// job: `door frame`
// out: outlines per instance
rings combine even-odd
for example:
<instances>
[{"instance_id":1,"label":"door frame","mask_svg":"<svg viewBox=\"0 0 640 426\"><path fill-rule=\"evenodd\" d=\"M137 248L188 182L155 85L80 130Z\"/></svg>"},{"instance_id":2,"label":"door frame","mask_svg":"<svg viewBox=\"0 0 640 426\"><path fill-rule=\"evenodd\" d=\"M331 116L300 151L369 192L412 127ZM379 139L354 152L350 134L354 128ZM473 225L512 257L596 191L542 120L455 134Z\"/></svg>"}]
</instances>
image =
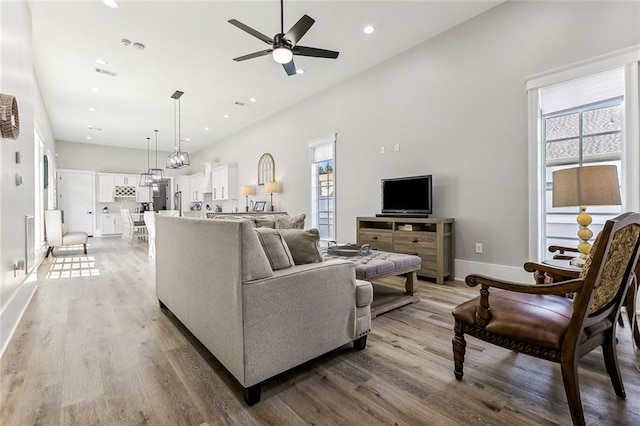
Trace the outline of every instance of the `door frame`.
<instances>
[{"instance_id":1,"label":"door frame","mask_svg":"<svg viewBox=\"0 0 640 426\"><path fill-rule=\"evenodd\" d=\"M58 188L59 178L58 180L59 175L63 173L81 175L87 175L91 177L92 185L91 196L92 216L93 216L91 221L92 227L92 231L90 236L95 236L95 232L97 228L97 224L96 203L96 171L87 170L67 169L58 168L56 171L55 181L56 183L56 208L60 209L59 202L59 192Z\"/></svg>"}]
</instances>

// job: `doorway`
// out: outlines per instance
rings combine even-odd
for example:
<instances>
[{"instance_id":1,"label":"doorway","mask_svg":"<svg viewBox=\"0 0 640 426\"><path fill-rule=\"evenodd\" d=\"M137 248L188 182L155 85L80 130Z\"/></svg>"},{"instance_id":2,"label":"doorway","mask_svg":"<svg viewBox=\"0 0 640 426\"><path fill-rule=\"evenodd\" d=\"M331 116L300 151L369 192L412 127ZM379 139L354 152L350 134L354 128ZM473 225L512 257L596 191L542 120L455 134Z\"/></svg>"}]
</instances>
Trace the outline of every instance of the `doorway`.
<instances>
[{"instance_id":1,"label":"doorway","mask_svg":"<svg viewBox=\"0 0 640 426\"><path fill-rule=\"evenodd\" d=\"M70 231L85 231L89 236L93 236L94 228L95 184L95 172L90 171L72 170L64 170L58 169L57 176L57 184L58 204L57 208L64 212L64 222L68 227Z\"/></svg>"}]
</instances>

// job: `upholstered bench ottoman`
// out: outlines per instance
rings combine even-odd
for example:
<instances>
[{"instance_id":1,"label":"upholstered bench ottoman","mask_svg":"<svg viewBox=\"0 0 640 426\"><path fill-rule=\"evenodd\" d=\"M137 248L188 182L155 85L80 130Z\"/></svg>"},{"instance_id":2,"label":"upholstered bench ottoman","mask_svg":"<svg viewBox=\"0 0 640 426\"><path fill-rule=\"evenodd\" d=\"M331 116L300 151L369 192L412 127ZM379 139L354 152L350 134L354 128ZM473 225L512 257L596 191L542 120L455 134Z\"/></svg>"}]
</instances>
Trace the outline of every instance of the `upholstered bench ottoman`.
<instances>
[{"instance_id":1,"label":"upholstered bench ottoman","mask_svg":"<svg viewBox=\"0 0 640 426\"><path fill-rule=\"evenodd\" d=\"M356 278L372 282L375 286L373 303L371 307L371 314L373 318L387 311L419 301L418 284L416 272L421 266L421 258L417 256L373 250L367 255L341 256L323 252L324 259L346 259L356 264ZM379 287L381 283L372 281L391 276L402 276L405 281L405 292L398 294L394 293L389 297L388 288L383 289ZM383 292L386 297L376 297L376 292L380 296Z\"/></svg>"}]
</instances>

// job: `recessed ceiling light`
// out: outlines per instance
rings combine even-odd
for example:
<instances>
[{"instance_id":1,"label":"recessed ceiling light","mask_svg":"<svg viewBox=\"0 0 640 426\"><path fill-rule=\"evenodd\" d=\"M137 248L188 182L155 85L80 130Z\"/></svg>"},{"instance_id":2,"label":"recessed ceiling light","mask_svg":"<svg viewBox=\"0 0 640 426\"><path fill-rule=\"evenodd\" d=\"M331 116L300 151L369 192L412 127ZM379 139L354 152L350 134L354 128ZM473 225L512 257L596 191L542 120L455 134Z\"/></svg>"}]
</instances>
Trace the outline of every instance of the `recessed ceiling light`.
<instances>
[{"instance_id":1,"label":"recessed ceiling light","mask_svg":"<svg viewBox=\"0 0 640 426\"><path fill-rule=\"evenodd\" d=\"M184 141L189 142L190 142L190 138L185 138Z\"/></svg>"},{"instance_id":2,"label":"recessed ceiling light","mask_svg":"<svg viewBox=\"0 0 640 426\"><path fill-rule=\"evenodd\" d=\"M114 0L103 0L103 3L107 6L113 8L117 8L118 6L117 2Z\"/></svg>"},{"instance_id":3,"label":"recessed ceiling light","mask_svg":"<svg viewBox=\"0 0 640 426\"><path fill-rule=\"evenodd\" d=\"M107 63L104 59L98 58L97 58L95 62L100 65L106 65Z\"/></svg>"},{"instance_id":4,"label":"recessed ceiling light","mask_svg":"<svg viewBox=\"0 0 640 426\"><path fill-rule=\"evenodd\" d=\"M366 26L363 31L364 31L365 34L372 34L375 30L376 29L372 26Z\"/></svg>"},{"instance_id":5,"label":"recessed ceiling light","mask_svg":"<svg viewBox=\"0 0 640 426\"><path fill-rule=\"evenodd\" d=\"M88 127L89 129L93 129L95 127L93 125L89 124Z\"/></svg>"},{"instance_id":6,"label":"recessed ceiling light","mask_svg":"<svg viewBox=\"0 0 640 426\"><path fill-rule=\"evenodd\" d=\"M209 131L211 129L208 127L204 127L205 132L206 131Z\"/></svg>"},{"instance_id":7,"label":"recessed ceiling light","mask_svg":"<svg viewBox=\"0 0 640 426\"><path fill-rule=\"evenodd\" d=\"M100 92L100 89L95 87L94 87L90 89L93 90L91 91L98 93Z\"/></svg>"},{"instance_id":8,"label":"recessed ceiling light","mask_svg":"<svg viewBox=\"0 0 640 426\"><path fill-rule=\"evenodd\" d=\"M256 98L251 97L249 100L251 101L249 102L256 102Z\"/></svg>"},{"instance_id":9,"label":"recessed ceiling light","mask_svg":"<svg viewBox=\"0 0 640 426\"><path fill-rule=\"evenodd\" d=\"M93 138L90 136L86 136L87 141L88 140L91 140Z\"/></svg>"},{"instance_id":10,"label":"recessed ceiling light","mask_svg":"<svg viewBox=\"0 0 640 426\"><path fill-rule=\"evenodd\" d=\"M296 72L296 74L303 74L305 73L304 69L297 69Z\"/></svg>"},{"instance_id":11,"label":"recessed ceiling light","mask_svg":"<svg viewBox=\"0 0 640 426\"><path fill-rule=\"evenodd\" d=\"M90 112L96 112L96 109L92 107L88 109Z\"/></svg>"},{"instance_id":12,"label":"recessed ceiling light","mask_svg":"<svg viewBox=\"0 0 640 426\"><path fill-rule=\"evenodd\" d=\"M223 117L225 118L229 118L231 117L227 114L224 114Z\"/></svg>"}]
</instances>

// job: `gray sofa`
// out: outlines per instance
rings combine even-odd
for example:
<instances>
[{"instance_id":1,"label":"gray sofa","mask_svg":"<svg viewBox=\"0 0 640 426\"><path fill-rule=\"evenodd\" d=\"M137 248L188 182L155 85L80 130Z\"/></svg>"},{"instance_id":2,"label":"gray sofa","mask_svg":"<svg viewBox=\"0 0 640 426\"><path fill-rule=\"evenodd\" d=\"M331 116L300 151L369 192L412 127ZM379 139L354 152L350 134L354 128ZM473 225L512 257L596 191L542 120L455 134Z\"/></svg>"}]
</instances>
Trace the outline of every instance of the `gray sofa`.
<instances>
[{"instance_id":1,"label":"gray sofa","mask_svg":"<svg viewBox=\"0 0 640 426\"><path fill-rule=\"evenodd\" d=\"M352 341L356 350L364 349L371 322L370 311L372 288L370 283L355 279L355 268L352 262L340 260L294 266L273 272L251 221L182 218L157 216L156 221L156 292L161 308L168 308L228 370L244 388L244 399L250 406L260 400L261 382Z\"/></svg>"}]
</instances>

